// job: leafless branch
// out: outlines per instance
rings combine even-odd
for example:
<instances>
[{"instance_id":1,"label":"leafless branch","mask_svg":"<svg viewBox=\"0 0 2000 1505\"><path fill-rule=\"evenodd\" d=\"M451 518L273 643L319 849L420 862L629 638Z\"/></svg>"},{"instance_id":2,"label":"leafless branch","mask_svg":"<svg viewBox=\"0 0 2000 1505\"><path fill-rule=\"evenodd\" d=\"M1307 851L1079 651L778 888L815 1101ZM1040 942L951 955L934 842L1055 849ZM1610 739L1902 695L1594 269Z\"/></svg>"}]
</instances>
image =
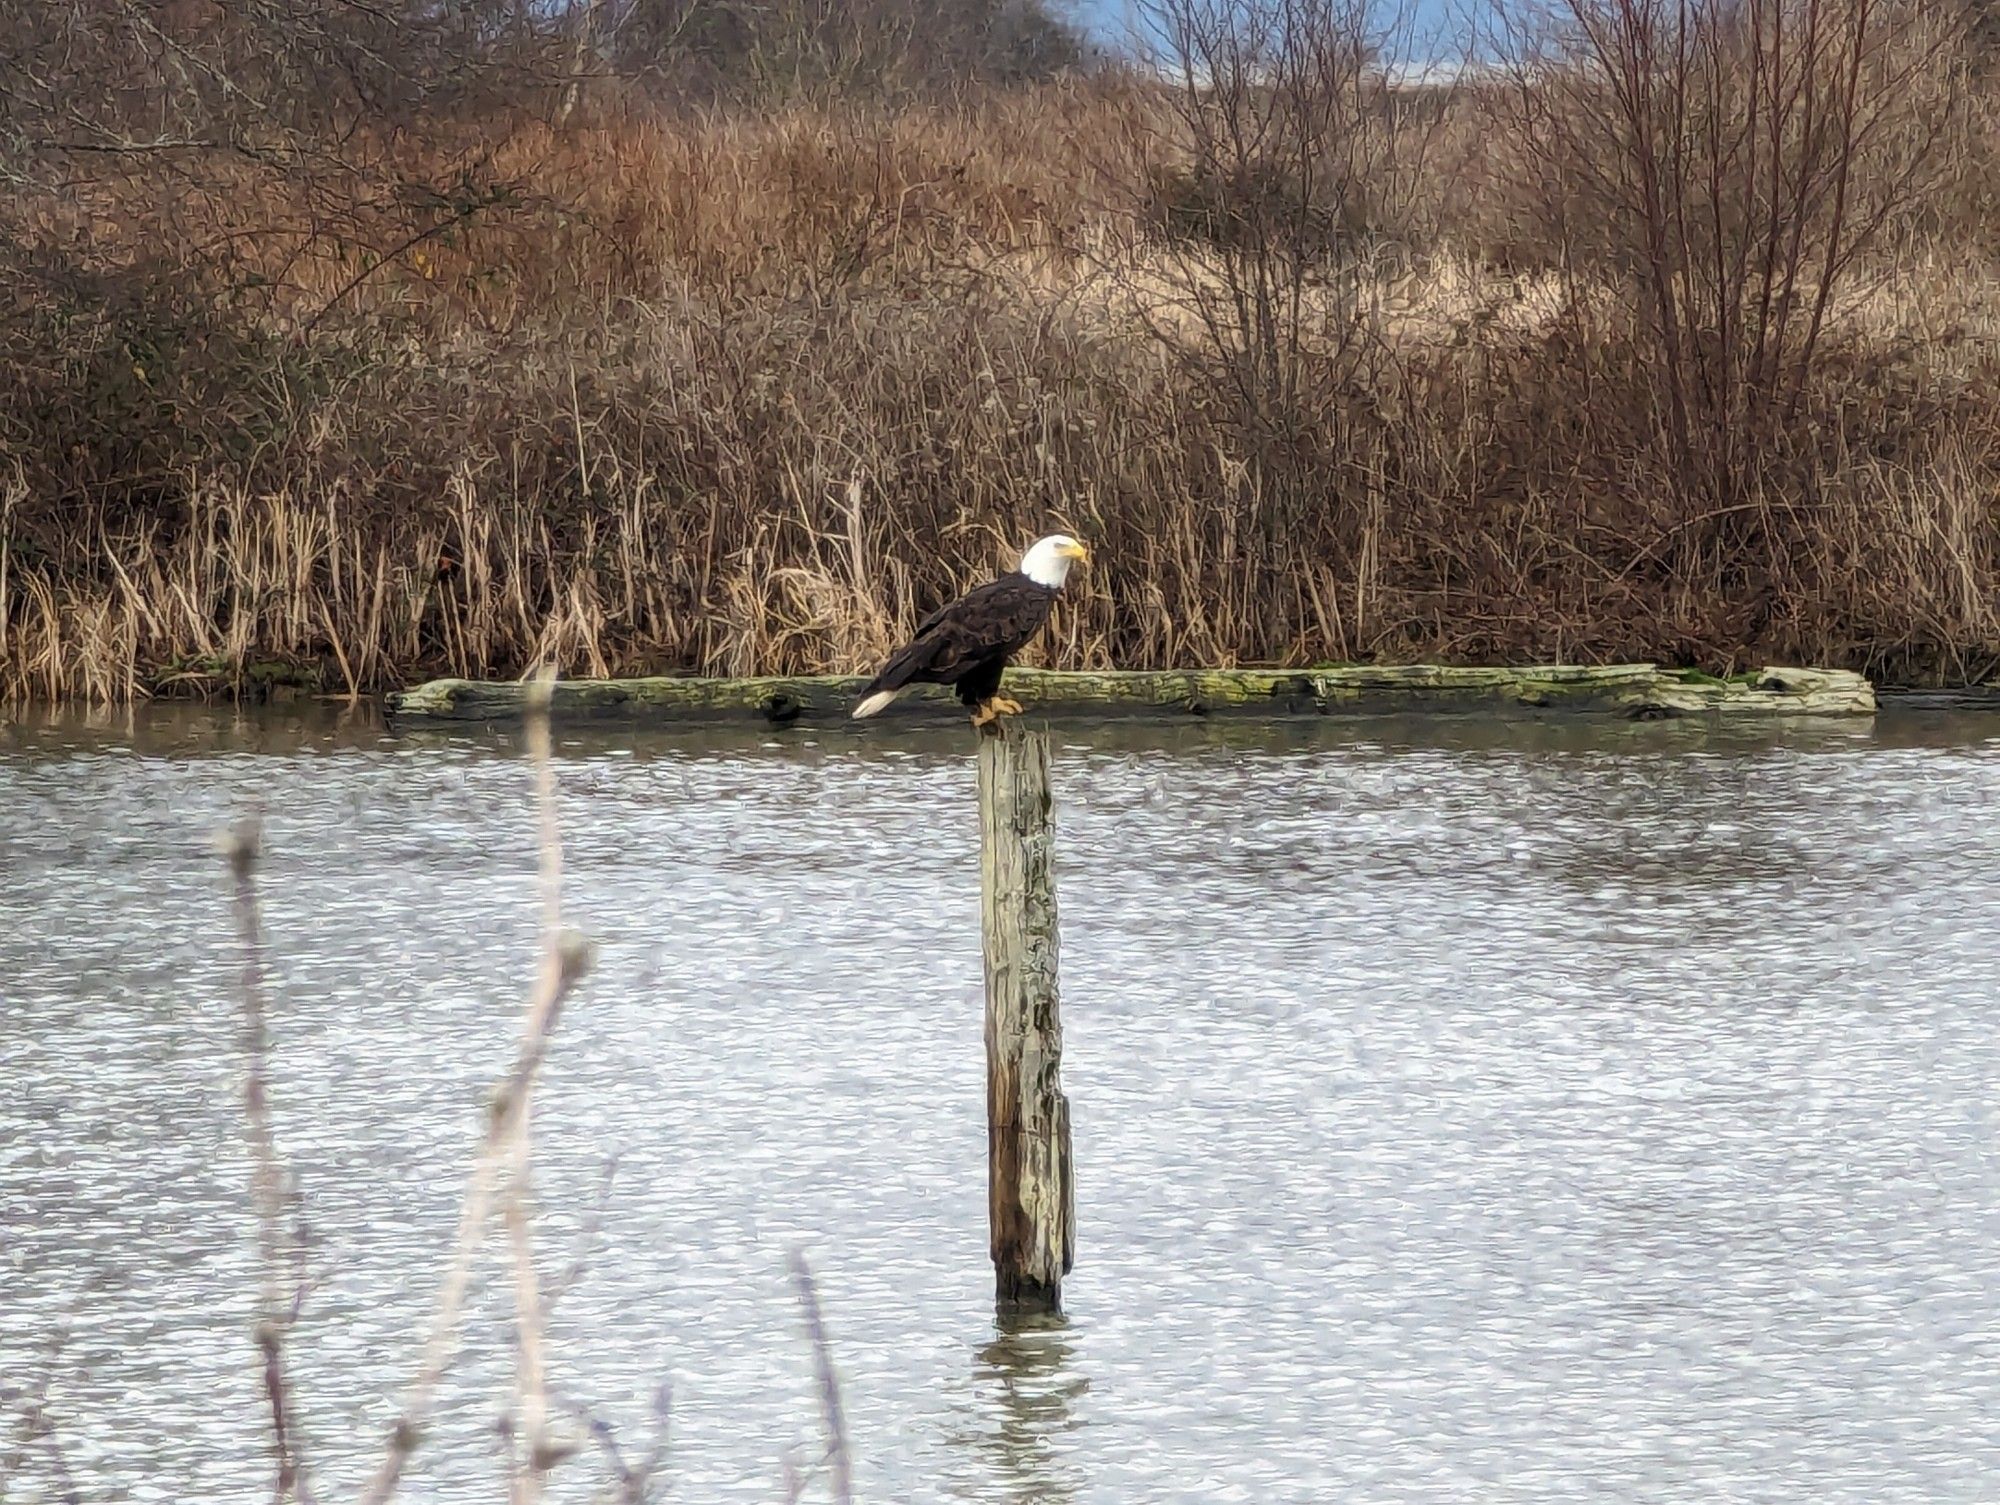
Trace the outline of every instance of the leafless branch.
<instances>
[{"instance_id":1,"label":"leafless branch","mask_svg":"<svg viewBox=\"0 0 2000 1505\"><path fill-rule=\"evenodd\" d=\"M71 1474L49 1402L49 1394L73 1326L87 1291L79 1291L52 1329L35 1381L23 1390L0 1386L0 1404L10 1409L19 1406L19 1422L14 1444L0 1459L0 1505L8 1499L10 1482L19 1477L39 1444L63 1505L81 1505L82 1497Z\"/></svg>"},{"instance_id":2,"label":"leafless branch","mask_svg":"<svg viewBox=\"0 0 2000 1505\"><path fill-rule=\"evenodd\" d=\"M251 1201L257 1221L262 1287L255 1332L276 1454L276 1501L312 1502L299 1433L293 1385L286 1365L285 1344L299 1309L298 1289L288 1296L285 1289L286 1266L302 1256L295 1250L289 1262L283 1212L283 1176L271 1124L267 1075L267 1034L261 926L254 874L261 855L261 824L254 818L245 818L225 833L221 845L233 879L234 907L242 952L241 993L244 1013L245 1123L252 1156Z\"/></svg>"},{"instance_id":3,"label":"leafless branch","mask_svg":"<svg viewBox=\"0 0 2000 1505\"><path fill-rule=\"evenodd\" d=\"M579 1421L602 1454L614 1480L620 1505L646 1505L652 1500L660 1471L666 1459L670 1436L671 1412L671 1386L663 1381L655 1389L652 1407L652 1424L644 1453L635 1461L629 1461L610 1423L588 1407L557 1390L551 1389L550 1402Z\"/></svg>"},{"instance_id":4,"label":"leafless branch","mask_svg":"<svg viewBox=\"0 0 2000 1505\"><path fill-rule=\"evenodd\" d=\"M598 1197L578 1234L576 1248L571 1259L545 1297L542 1308L545 1321L552 1317L559 1304L575 1287L584 1275L597 1241L616 1181L618 1157L614 1155L607 1160L604 1167Z\"/></svg>"},{"instance_id":5,"label":"leafless branch","mask_svg":"<svg viewBox=\"0 0 2000 1505\"><path fill-rule=\"evenodd\" d=\"M527 1008L514 1063L491 1096L481 1142L461 1209L458 1230L440 1287L438 1308L419 1368L392 1429L384 1458L362 1496L371 1505L393 1499L405 1467L431 1417L438 1385L456 1349L461 1315L470 1274L484 1241L497 1182L525 1157L527 1121L534 1083L565 1000L589 970L592 949L580 935L558 929L560 853L548 725L552 670L538 677L528 719L528 748L536 769L541 821L544 930L541 969ZM527 1439L528 1488L538 1490L540 1477L555 1460L544 1453L547 1397L539 1300L528 1253L517 1236L513 1243L517 1300L516 1331L520 1368L520 1398ZM516 1199L510 1175L509 1204Z\"/></svg>"},{"instance_id":6,"label":"leafless branch","mask_svg":"<svg viewBox=\"0 0 2000 1505\"><path fill-rule=\"evenodd\" d=\"M518 1505L535 1505L540 1500L546 1472L564 1453L550 1446L547 1423L548 1395L543 1301L533 1257L530 1184L533 1077L525 1076L518 1083L519 1108L512 1121L507 1147L507 1177L502 1209L511 1253L514 1286L518 1400L525 1450L522 1470L513 1477L513 1496ZM540 879L544 943L541 988L546 994L556 989L561 962L556 939L561 933L561 849L551 742L550 709L553 670L546 670L535 679L529 695L534 707L525 724L529 755L536 772L540 826Z\"/></svg>"},{"instance_id":7,"label":"leafless branch","mask_svg":"<svg viewBox=\"0 0 2000 1505\"><path fill-rule=\"evenodd\" d=\"M841 1505L852 1505L853 1494L850 1456L842 1406L829 1342L820 1310L815 1282L803 1252L793 1251L790 1270L812 1345L826 1447L824 1459L830 1474L834 1498Z\"/></svg>"}]
</instances>

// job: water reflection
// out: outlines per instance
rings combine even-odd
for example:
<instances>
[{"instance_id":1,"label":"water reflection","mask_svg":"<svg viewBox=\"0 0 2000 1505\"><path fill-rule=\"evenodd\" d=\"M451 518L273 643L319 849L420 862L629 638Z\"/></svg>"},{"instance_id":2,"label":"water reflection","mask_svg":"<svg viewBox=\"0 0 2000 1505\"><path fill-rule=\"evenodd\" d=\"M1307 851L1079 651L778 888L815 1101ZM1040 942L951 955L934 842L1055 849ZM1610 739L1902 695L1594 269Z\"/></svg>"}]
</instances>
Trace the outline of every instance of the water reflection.
<instances>
[{"instance_id":1,"label":"water reflection","mask_svg":"<svg viewBox=\"0 0 2000 1505\"><path fill-rule=\"evenodd\" d=\"M1089 1379L1074 1364L1076 1352L1064 1317L1009 1316L996 1321L996 1336L974 1352L973 1385L981 1427L971 1438L989 1466L982 1472L1004 1488L1003 1498L1019 1502L1066 1502L1075 1499L1085 1484L1077 1469L1075 1453L1062 1451L1059 1439L1077 1427L1074 1405L1089 1389Z\"/></svg>"}]
</instances>

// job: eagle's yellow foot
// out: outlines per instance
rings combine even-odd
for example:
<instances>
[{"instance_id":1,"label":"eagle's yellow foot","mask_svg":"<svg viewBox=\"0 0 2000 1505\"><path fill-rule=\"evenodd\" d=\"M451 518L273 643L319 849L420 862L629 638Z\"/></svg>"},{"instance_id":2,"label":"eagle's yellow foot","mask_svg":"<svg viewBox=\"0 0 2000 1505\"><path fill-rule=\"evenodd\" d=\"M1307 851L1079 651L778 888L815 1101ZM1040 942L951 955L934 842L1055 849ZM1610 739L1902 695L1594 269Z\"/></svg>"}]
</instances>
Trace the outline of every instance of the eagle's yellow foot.
<instances>
[{"instance_id":1,"label":"eagle's yellow foot","mask_svg":"<svg viewBox=\"0 0 2000 1505\"><path fill-rule=\"evenodd\" d=\"M1020 703L1008 697L997 695L987 703L994 716L1017 715L1024 711Z\"/></svg>"},{"instance_id":2,"label":"eagle's yellow foot","mask_svg":"<svg viewBox=\"0 0 2000 1505\"><path fill-rule=\"evenodd\" d=\"M999 714L991 700L977 706L971 713L971 724L976 729L984 728L996 720Z\"/></svg>"}]
</instances>

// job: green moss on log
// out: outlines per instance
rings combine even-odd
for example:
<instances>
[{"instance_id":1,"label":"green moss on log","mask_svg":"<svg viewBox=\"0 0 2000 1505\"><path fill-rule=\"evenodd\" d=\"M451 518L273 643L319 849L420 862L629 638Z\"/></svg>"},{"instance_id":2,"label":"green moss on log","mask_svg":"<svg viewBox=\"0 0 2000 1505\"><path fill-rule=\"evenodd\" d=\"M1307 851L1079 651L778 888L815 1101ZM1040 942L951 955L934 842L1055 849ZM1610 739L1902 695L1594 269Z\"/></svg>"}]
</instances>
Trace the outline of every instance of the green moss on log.
<instances>
[{"instance_id":1,"label":"green moss on log","mask_svg":"<svg viewBox=\"0 0 2000 1505\"><path fill-rule=\"evenodd\" d=\"M1262 669L1088 672L1009 670L1004 688L1031 711L1085 717L1148 715L1312 716L1333 713L1530 709L1569 710L1643 719L1712 714L1863 715L1875 710L1873 690L1862 676L1845 671L1773 668L1727 681L1641 664L1507 668L1438 666L1332 666L1303 670ZM639 720L748 719L778 725L844 723L864 683L860 677L767 677L728 679L656 677L615 680L566 680L555 685L553 708L559 716ZM390 714L402 721L510 721L521 712L523 688L519 683L441 679L389 697ZM950 690L927 685L908 692L883 714L885 718L937 717L958 712Z\"/></svg>"},{"instance_id":2,"label":"green moss on log","mask_svg":"<svg viewBox=\"0 0 2000 1505\"><path fill-rule=\"evenodd\" d=\"M320 692L324 682L317 666L290 661L236 660L220 655L175 658L155 669L149 678L152 693L166 697L181 693L232 694L244 700L261 701Z\"/></svg>"}]
</instances>

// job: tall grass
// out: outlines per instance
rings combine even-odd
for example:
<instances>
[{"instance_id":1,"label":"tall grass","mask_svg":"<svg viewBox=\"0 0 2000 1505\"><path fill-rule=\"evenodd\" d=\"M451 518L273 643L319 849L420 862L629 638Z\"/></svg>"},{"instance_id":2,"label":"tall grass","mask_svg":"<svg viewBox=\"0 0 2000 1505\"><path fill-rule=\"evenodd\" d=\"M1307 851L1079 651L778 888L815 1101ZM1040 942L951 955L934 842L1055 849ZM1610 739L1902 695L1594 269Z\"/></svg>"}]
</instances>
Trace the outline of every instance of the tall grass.
<instances>
[{"instance_id":1,"label":"tall grass","mask_svg":"<svg viewBox=\"0 0 2000 1505\"><path fill-rule=\"evenodd\" d=\"M1994 484L2000 477L2000 291L1985 217L1966 208L1993 161L1980 98L1939 62L1922 158L1857 247L1808 239L1799 294L1761 314L1784 356L1774 380L1712 344L1714 300L1675 303L1681 364L1664 366L1659 275L1618 237L1551 236L1549 224L1628 225L1570 154L1633 129L1587 92L1515 80L1379 114L1392 154L1355 153L1338 212L1285 219L1326 241L1269 259L1270 227L1245 208L1298 190L1204 147L1173 91L1117 78L973 92L949 103L790 105L760 114L451 123L361 146L376 192L345 179L335 215L316 181L231 156L134 164L21 195L0 213L16 289L0 312L0 696L51 700L239 690L302 673L328 692L365 693L428 674L514 675L545 659L573 673L856 671L936 604L1056 525L1091 538L1099 561L1038 652L1089 667L1376 659L1657 658L1715 668L1800 658L1906 679L1973 680L2000 659ZM1683 201L1728 246L1731 224L1686 163ZM1279 293L1282 326L1235 321L1246 288ZM458 196L397 191L448 167ZM1533 128L1560 104L1563 132Z\"/></svg>"}]
</instances>

